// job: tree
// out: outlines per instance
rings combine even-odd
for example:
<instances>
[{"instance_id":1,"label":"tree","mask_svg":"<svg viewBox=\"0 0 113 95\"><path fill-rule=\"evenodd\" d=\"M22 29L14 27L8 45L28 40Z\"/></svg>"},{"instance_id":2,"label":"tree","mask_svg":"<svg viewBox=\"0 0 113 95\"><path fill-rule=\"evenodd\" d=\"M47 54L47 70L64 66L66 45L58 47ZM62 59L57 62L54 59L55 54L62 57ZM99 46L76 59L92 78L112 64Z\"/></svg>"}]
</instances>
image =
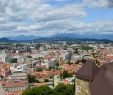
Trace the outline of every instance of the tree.
<instances>
[{"instance_id":1,"label":"tree","mask_svg":"<svg viewBox=\"0 0 113 95\"><path fill-rule=\"evenodd\" d=\"M79 54L79 52L77 48L75 48L73 53L75 54Z\"/></svg>"},{"instance_id":2,"label":"tree","mask_svg":"<svg viewBox=\"0 0 113 95\"><path fill-rule=\"evenodd\" d=\"M74 63L70 61L72 60L68 60L67 63L68 64L70 65Z\"/></svg>"},{"instance_id":3,"label":"tree","mask_svg":"<svg viewBox=\"0 0 113 95\"><path fill-rule=\"evenodd\" d=\"M64 70L62 74L61 73L61 77L63 77L63 79L70 77L72 77L72 74L70 73L67 72L69 71Z\"/></svg>"},{"instance_id":4,"label":"tree","mask_svg":"<svg viewBox=\"0 0 113 95\"><path fill-rule=\"evenodd\" d=\"M58 84L55 89L51 89L51 88L45 85L45 86L36 87L28 89L27 89L21 94L24 95L74 95L74 92L73 85L70 85Z\"/></svg>"},{"instance_id":5,"label":"tree","mask_svg":"<svg viewBox=\"0 0 113 95\"><path fill-rule=\"evenodd\" d=\"M79 48L79 49L88 51L89 50L93 50L93 47L91 47L87 45L81 45Z\"/></svg>"},{"instance_id":6,"label":"tree","mask_svg":"<svg viewBox=\"0 0 113 95\"><path fill-rule=\"evenodd\" d=\"M100 66L100 62L97 60L96 59L96 63L99 67Z\"/></svg>"},{"instance_id":7,"label":"tree","mask_svg":"<svg viewBox=\"0 0 113 95\"><path fill-rule=\"evenodd\" d=\"M49 70L53 69L53 67L49 66Z\"/></svg>"},{"instance_id":8,"label":"tree","mask_svg":"<svg viewBox=\"0 0 113 95\"><path fill-rule=\"evenodd\" d=\"M4 76L0 75L0 81L4 79Z\"/></svg>"},{"instance_id":9,"label":"tree","mask_svg":"<svg viewBox=\"0 0 113 95\"><path fill-rule=\"evenodd\" d=\"M49 79L45 79L44 82L49 82Z\"/></svg>"},{"instance_id":10,"label":"tree","mask_svg":"<svg viewBox=\"0 0 113 95\"><path fill-rule=\"evenodd\" d=\"M33 57L29 55L29 56L26 57L31 58Z\"/></svg>"},{"instance_id":11,"label":"tree","mask_svg":"<svg viewBox=\"0 0 113 95\"><path fill-rule=\"evenodd\" d=\"M72 85L67 85L60 83L62 84L57 85L55 89L54 90L54 95L74 95L74 90Z\"/></svg>"},{"instance_id":12,"label":"tree","mask_svg":"<svg viewBox=\"0 0 113 95\"><path fill-rule=\"evenodd\" d=\"M56 65L58 68L59 66L59 64L57 60Z\"/></svg>"},{"instance_id":13,"label":"tree","mask_svg":"<svg viewBox=\"0 0 113 95\"><path fill-rule=\"evenodd\" d=\"M13 58L12 60L11 58L11 63L17 63L17 58Z\"/></svg>"},{"instance_id":14,"label":"tree","mask_svg":"<svg viewBox=\"0 0 113 95\"><path fill-rule=\"evenodd\" d=\"M23 95L52 95L53 92L52 89L47 86L39 86L41 87L36 87L29 89L25 90L22 94Z\"/></svg>"},{"instance_id":15,"label":"tree","mask_svg":"<svg viewBox=\"0 0 113 95\"><path fill-rule=\"evenodd\" d=\"M39 83L40 81L35 78L35 76L29 74L27 75L28 83L32 83L36 82Z\"/></svg>"},{"instance_id":16,"label":"tree","mask_svg":"<svg viewBox=\"0 0 113 95\"><path fill-rule=\"evenodd\" d=\"M41 68L36 68L36 71L39 72L43 71L43 69Z\"/></svg>"},{"instance_id":17,"label":"tree","mask_svg":"<svg viewBox=\"0 0 113 95\"><path fill-rule=\"evenodd\" d=\"M75 89L75 78L72 80L72 84L74 84L72 86L74 91Z\"/></svg>"}]
</instances>

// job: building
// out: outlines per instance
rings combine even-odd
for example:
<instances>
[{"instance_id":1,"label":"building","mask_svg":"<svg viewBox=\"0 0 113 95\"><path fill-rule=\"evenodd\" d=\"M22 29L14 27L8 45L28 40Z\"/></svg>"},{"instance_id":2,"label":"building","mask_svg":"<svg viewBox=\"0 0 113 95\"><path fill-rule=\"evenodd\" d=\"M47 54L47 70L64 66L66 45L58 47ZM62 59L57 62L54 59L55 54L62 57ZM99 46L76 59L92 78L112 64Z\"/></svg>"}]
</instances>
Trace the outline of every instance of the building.
<instances>
[{"instance_id":1,"label":"building","mask_svg":"<svg viewBox=\"0 0 113 95\"><path fill-rule=\"evenodd\" d=\"M55 67L57 63L58 63L56 59L51 59L49 62L49 67Z\"/></svg>"},{"instance_id":2,"label":"building","mask_svg":"<svg viewBox=\"0 0 113 95\"><path fill-rule=\"evenodd\" d=\"M21 71L16 72L18 71L14 72L13 72L11 76L10 74L11 79L16 80L26 80L27 78L27 74Z\"/></svg>"},{"instance_id":3,"label":"building","mask_svg":"<svg viewBox=\"0 0 113 95\"><path fill-rule=\"evenodd\" d=\"M26 89L27 87L27 82L23 81L19 81L13 82L15 81L11 82L8 82L4 81L0 83L1 84L2 92L3 90L6 94L7 91L7 93L11 93L17 91L22 91ZM4 94L3 93L3 95L4 95Z\"/></svg>"},{"instance_id":4,"label":"building","mask_svg":"<svg viewBox=\"0 0 113 95\"><path fill-rule=\"evenodd\" d=\"M0 76L4 77L4 78L8 76L10 73L10 65L8 64L0 63Z\"/></svg>"},{"instance_id":5,"label":"building","mask_svg":"<svg viewBox=\"0 0 113 95\"><path fill-rule=\"evenodd\" d=\"M111 63L105 64L100 67L95 79L91 82L89 86L90 86L90 94L93 95L113 95L113 62Z\"/></svg>"},{"instance_id":6,"label":"building","mask_svg":"<svg viewBox=\"0 0 113 95\"><path fill-rule=\"evenodd\" d=\"M29 68L28 64L24 64L20 65L16 67L14 72L18 72L21 71L19 72L29 73L30 72L30 68Z\"/></svg>"},{"instance_id":7,"label":"building","mask_svg":"<svg viewBox=\"0 0 113 95\"><path fill-rule=\"evenodd\" d=\"M76 80L76 84L75 82L76 86L76 90L74 91L76 91L76 95L90 95L89 82L92 82L96 75L98 71L98 67L96 65L94 61L89 60L87 61L86 61L80 69L76 72L76 78L77 76Z\"/></svg>"},{"instance_id":8,"label":"building","mask_svg":"<svg viewBox=\"0 0 113 95\"><path fill-rule=\"evenodd\" d=\"M76 83L76 95L113 95L113 62L109 63L107 63L99 67L98 68L95 64L90 61L88 62L90 63L85 63L76 73L76 78L77 76Z\"/></svg>"}]
</instances>

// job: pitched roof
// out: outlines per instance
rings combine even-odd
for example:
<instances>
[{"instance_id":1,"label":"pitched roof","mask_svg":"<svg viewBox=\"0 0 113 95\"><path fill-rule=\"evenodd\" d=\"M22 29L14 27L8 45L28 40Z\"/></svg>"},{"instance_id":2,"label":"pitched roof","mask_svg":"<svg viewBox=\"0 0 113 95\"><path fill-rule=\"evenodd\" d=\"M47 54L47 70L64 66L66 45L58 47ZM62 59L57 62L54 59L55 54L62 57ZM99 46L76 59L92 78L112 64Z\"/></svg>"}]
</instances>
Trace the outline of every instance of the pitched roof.
<instances>
[{"instance_id":1,"label":"pitched roof","mask_svg":"<svg viewBox=\"0 0 113 95\"><path fill-rule=\"evenodd\" d=\"M24 81L20 82L3 82L2 85L4 87L24 87L26 84L26 82Z\"/></svg>"},{"instance_id":2,"label":"pitched roof","mask_svg":"<svg viewBox=\"0 0 113 95\"><path fill-rule=\"evenodd\" d=\"M92 81L96 74L97 74L98 68L94 61L90 60L89 60L84 63L84 64L76 73L77 78L79 78L86 81Z\"/></svg>"},{"instance_id":3,"label":"pitched roof","mask_svg":"<svg viewBox=\"0 0 113 95\"><path fill-rule=\"evenodd\" d=\"M113 63L108 63L110 64L106 64L102 66L101 66L96 77L93 81L93 82L90 83L90 91L91 95L113 95Z\"/></svg>"}]
</instances>

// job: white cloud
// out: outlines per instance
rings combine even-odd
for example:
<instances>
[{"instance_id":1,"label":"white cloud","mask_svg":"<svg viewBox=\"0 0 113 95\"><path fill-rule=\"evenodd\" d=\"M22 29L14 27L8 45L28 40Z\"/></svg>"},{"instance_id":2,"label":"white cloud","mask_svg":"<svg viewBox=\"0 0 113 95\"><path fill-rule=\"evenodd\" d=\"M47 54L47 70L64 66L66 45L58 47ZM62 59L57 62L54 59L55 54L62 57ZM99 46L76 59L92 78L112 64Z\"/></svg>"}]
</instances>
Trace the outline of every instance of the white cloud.
<instances>
[{"instance_id":1,"label":"white cloud","mask_svg":"<svg viewBox=\"0 0 113 95\"><path fill-rule=\"evenodd\" d=\"M49 35L53 35L57 33L77 33L81 34L88 33L99 33L100 31L103 33L111 33L112 30L113 32L113 22L111 21L100 21L89 23L81 22L80 19L85 17L88 15L85 9L83 4L78 4L78 5L74 3L73 4L69 4L67 3L62 6L57 7L59 6L52 5L48 2L52 0L27 0L27 3L26 0L0 0L0 37L6 36L10 36L25 35L45 36L45 34L49 36ZM97 1L93 0L88 0L84 2L86 2L90 3L94 6L98 6ZM105 6L106 6L106 2L103 3L103 5L101 5L102 0L99 0L100 4L98 5Z\"/></svg>"},{"instance_id":2,"label":"white cloud","mask_svg":"<svg viewBox=\"0 0 113 95\"><path fill-rule=\"evenodd\" d=\"M85 0L83 1L87 4L86 5L93 7L106 8L112 8L113 6L113 0Z\"/></svg>"},{"instance_id":3,"label":"white cloud","mask_svg":"<svg viewBox=\"0 0 113 95\"><path fill-rule=\"evenodd\" d=\"M18 35L22 34L23 33L26 35L30 34L35 35L39 33L43 35L44 33L45 35L44 31L48 32L48 36L49 35L53 34L61 29L61 32L67 30L66 26L68 27L68 23L70 23L71 25L71 22L65 22L67 18L68 19L71 21L75 20L76 22L76 18L78 18L85 17L87 14L83 6L82 5L70 4L66 4L63 6L58 7L53 5L49 4L49 1L52 1L50 0L27 0L27 3L26 0L0 0L0 32L2 33L1 35L2 37L5 32L5 35L3 36L8 36L13 34Z\"/></svg>"}]
</instances>

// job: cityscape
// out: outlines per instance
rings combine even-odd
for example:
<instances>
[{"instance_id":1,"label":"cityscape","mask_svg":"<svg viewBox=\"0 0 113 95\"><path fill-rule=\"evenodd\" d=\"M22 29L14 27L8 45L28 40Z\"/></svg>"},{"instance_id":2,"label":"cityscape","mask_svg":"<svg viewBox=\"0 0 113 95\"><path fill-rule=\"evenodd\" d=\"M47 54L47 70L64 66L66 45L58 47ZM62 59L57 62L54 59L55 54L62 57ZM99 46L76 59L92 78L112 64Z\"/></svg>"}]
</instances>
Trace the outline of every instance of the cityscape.
<instances>
[{"instance_id":1,"label":"cityscape","mask_svg":"<svg viewBox=\"0 0 113 95\"><path fill-rule=\"evenodd\" d=\"M0 95L112 95L113 93L113 13L113 0L0 0Z\"/></svg>"},{"instance_id":2,"label":"cityscape","mask_svg":"<svg viewBox=\"0 0 113 95\"><path fill-rule=\"evenodd\" d=\"M27 88L28 90L32 89L36 87L41 87L46 86L52 89L60 89L56 93L51 95L58 95L59 92L64 93L59 95L65 95L65 93L70 93L68 94L71 95L91 95L88 93L96 93L97 90L97 94L90 94L93 95L99 95L98 92L103 93L103 91L99 92L98 89L94 88L96 86L102 88L100 87L104 85L99 85L98 82L102 83L104 78L106 79L104 84L112 80L112 70L113 72L112 66L106 65L104 64L112 63L113 59L113 43L109 42L108 43L104 42L91 41L87 41L76 43L76 41L69 41L71 42L65 41L50 42L24 43L1 43L0 48L0 89L1 95L41 95L37 93L42 93L43 91L42 92L34 91L28 92L29 94L24 94L27 93ZM60 86L58 85L62 85L62 86L66 85L71 86L64 89ZM50 95L51 92L49 93L45 91L46 95ZM106 85L109 89L109 85L110 84ZM104 66L108 66L105 69ZM104 72L107 70L106 74ZM91 85L89 89L89 84ZM70 90L68 91L65 90L68 89ZM60 92L63 91L67 91L66 92ZM31 94L32 93L30 92L34 93L36 94ZM109 91L105 93L109 93ZM102 69L103 71L100 70ZM49 88L44 88L47 89Z\"/></svg>"}]
</instances>

